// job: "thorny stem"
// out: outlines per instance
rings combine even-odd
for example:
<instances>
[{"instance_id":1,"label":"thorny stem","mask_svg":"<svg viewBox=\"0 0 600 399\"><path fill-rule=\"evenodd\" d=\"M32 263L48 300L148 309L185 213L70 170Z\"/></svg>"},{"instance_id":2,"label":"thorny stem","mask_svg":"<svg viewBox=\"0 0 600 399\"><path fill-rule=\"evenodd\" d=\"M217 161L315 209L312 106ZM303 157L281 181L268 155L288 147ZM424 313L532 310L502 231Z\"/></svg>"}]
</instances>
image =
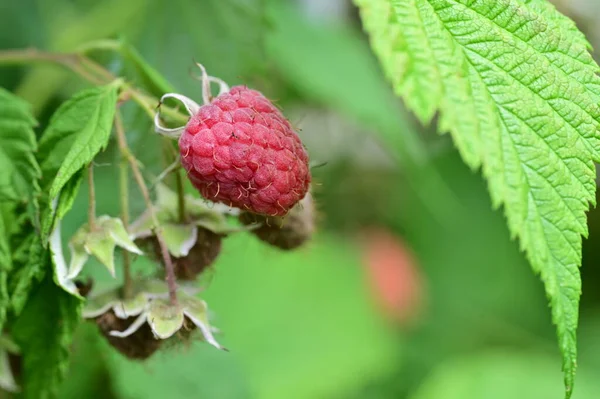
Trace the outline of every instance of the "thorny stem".
<instances>
[{"instance_id":1,"label":"thorny stem","mask_svg":"<svg viewBox=\"0 0 600 399\"><path fill-rule=\"evenodd\" d=\"M129 202L128 179L128 165L127 161L124 157L120 163L120 196L121 218L126 231L129 231ZM131 298L133 288L130 267L131 260L129 252L124 250L123 252L123 261L124 281L123 296L125 300Z\"/></svg>"},{"instance_id":2,"label":"thorny stem","mask_svg":"<svg viewBox=\"0 0 600 399\"><path fill-rule=\"evenodd\" d=\"M93 162L88 165L88 187L89 191L88 200L88 223L90 232L96 230L96 222L95 218L96 208L95 189L94 185Z\"/></svg>"},{"instance_id":3,"label":"thorny stem","mask_svg":"<svg viewBox=\"0 0 600 399\"><path fill-rule=\"evenodd\" d=\"M128 146L123 125L122 119L118 111L115 115L115 125L119 147L123 156L128 162L131 168L133 175L140 190L152 219L154 225L156 238L159 244L165 266L166 274L166 280L169 290L170 301L172 305L178 305L176 292L177 288L172 260L162 234L162 231L152 203L150 197L149 191L144 181L136 159L131 152Z\"/></svg>"}]
</instances>

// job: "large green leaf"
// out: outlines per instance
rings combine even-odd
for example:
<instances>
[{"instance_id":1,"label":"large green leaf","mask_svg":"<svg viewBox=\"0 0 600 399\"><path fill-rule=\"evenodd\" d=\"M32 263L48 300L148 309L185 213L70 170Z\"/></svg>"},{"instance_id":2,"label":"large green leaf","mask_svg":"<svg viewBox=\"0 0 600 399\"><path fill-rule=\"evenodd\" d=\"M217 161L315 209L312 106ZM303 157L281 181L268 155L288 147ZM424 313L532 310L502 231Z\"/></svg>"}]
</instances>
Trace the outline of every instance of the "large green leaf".
<instances>
[{"instance_id":1,"label":"large green leaf","mask_svg":"<svg viewBox=\"0 0 600 399\"><path fill-rule=\"evenodd\" d=\"M0 167L2 171L0 175L0 201L27 202L31 220L36 221L37 199L40 189L38 181L41 175L39 167L34 155L37 150L36 138L33 128L37 123L31 114L29 107L25 102L4 89L0 88Z\"/></svg>"},{"instance_id":2,"label":"large green leaf","mask_svg":"<svg viewBox=\"0 0 600 399\"><path fill-rule=\"evenodd\" d=\"M77 94L58 109L52 118L48 127L44 133L40 142L40 156L43 175L46 183L45 190L48 190L48 206L52 207L52 202L60 198L60 202L71 204L79 186L81 176L80 171L93 160L95 156L107 146L112 128L120 81L116 81L108 85L84 90ZM54 216L57 211L62 214L67 211L59 204L47 213L42 222L42 232L45 241L53 225ZM71 183L72 178L77 181ZM64 188L68 189L63 193Z\"/></svg>"},{"instance_id":3,"label":"large green leaf","mask_svg":"<svg viewBox=\"0 0 600 399\"><path fill-rule=\"evenodd\" d=\"M595 203L595 171L594 160L598 160L600 116L597 67L587 50L585 41L568 20L540 1L496 0L354 0L361 10L364 26L370 35L372 45L397 92L423 123L428 123L439 112L439 132L450 132L465 162L473 168L482 167L495 206L504 205L510 231L519 239L534 270L541 274L551 304L553 320L557 327L568 398L572 390L576 365L576 333L581 282L578 267L581 263L582 235L587 235L586 213L590 203Z\"/></svg>"},{"instance_id":4,"label":"large green leaf","mask_svg":"<svg viewBox=\"0 0 600 399\"><path fill-rule=\"evenodd\" d=\"M57 391L66 371L68 365L69 349L73 334L80 318L81 301L54 284L51 274L47 276L30 297L20 317L13 325L12 332L15 341L19 344L23 358L23 398L41 399L57 397ZM51 261L46 257L47 262Z\"/></svg>"}]
</instances>

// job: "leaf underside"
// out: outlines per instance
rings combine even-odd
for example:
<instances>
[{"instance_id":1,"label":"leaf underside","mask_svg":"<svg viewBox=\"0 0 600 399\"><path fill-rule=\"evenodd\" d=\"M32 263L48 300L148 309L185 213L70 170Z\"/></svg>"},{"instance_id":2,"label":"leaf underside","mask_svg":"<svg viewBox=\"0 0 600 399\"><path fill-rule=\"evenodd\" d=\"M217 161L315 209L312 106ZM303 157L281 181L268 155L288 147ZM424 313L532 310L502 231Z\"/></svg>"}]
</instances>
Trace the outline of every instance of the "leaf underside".
<instances>
[{"instance_id":1,"label":"leaf underside","mask_svg":"<svg viewBox=\"0 0 600 399\"><path fill-rule=\"evenodd\" d=\"M598 161L600 110L600 80L597 75L598 67L589 54L589 44L572 21L558 13L546 0L354 0L360 8L364 27L387 76L393 83L396 92L424 124L430 123L435 114L439 115L439 132L450 133L464 161L473 169L482 168L495 207L504 206L511 234L518 238L535 272L540 274L551 304L553 321L557 327L559 345L562 352L567 398L571 394L576 366L576 332L581 285L580 274L582 236L587 236L586 212L590 203L595 205L595 168L594 161Z\"/></svg>"}]
</instances>

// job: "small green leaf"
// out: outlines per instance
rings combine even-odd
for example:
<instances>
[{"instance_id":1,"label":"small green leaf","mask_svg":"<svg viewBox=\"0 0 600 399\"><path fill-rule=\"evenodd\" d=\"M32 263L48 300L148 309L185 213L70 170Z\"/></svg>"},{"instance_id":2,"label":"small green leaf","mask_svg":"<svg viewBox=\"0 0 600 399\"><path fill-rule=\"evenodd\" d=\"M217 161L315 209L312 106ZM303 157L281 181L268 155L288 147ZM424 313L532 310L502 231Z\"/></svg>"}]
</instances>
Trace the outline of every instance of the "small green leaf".
<instances>
[{"instance_id":1,"label":"small green leaf","mask_svg":"<svg viewBox=\"0 0 600 399\"><path fill-rule=\"evenodd\" d=\"M208 319L208 308L206 302L197 298L189 296L181 296L180 301L183 308L184 315L196 325L200 330L205 341L219 349L224 349L216 340L213 335L213 331Z\"/></svg>"},{"instance_id":2,"label":"small green leaf","mask_svg":"<svg viewBox=\"0 0 600 399\"><path fill-rule=\"evenodd\" d=\"M198 235L198 230L196 226L188 225L164 224L162 227L162 231L165 243L170 253L176 257L185 257L196 242Z\"/></svg>"},{"instance_id":3,"label":"small green leaf","mask_svg":"<svg viewBox=\"0 0 600 399\"><path fill-rule=\"evenodd\" d=\"M114 252L115 248L115 244L113 240L109 237L101 237L101 238L89 241L86 245L85 248L88 253L94 256L105 266L106 266L111 275L115 278Z\"/></svg>"},{"instance_id":4,"label":"small green leaf","mask_svg":"<svg viewBox=\"0 0 600 399\"><path fill-rule=\"evenodd\" d=\"M580 275L582 236L587 236L586 212L596 200L596 172L594 162L600 161L600 85L599 68L589 53L589 45L574 24L543 0L354 0L360 9L364 27L369 34L372 46L397 93L423 123L428 123L439 114L439 132L450 133L464 161L473 169L481 167L487 182L494 207L504 206L509 228L514 237L518 237L534 271L541 275L550 304L562 355L567 399L571 396L577 361L576 335L581 287Z\"/></svg>"},{"instance_id":5,"label":"small green leaf","mask_svg":"<svg viewBox=\"0 0 600 399\"><path fill-rule=\"evenodd\" d=\"M125 249L130 252L140 255L142 254L142 251L138 248L130 237L123 224L122 220L118 218L113 218L106 216L100 216L97 221L101 229L107 231L111 238L117 246Z\"/></svg>"},{"instance_id":6,"label":"small green leaf","mask_svg":"<svg viewBox=\"0 0 600 399\"><path fill-rule=\"evenodd\" d=\"M145 309L147 307L148 301L147 295L144 293L139 293L139 294L129 299L121 299L118 303L113 306L113 310L116 316L123 319L138 315L142 313Z\"/></svg>"},{"instance_id":7,"label":"small green leaf","mask_svg":"<svg viewBox=\"0 0 600 399\"><path fill-rule=\"evenodd\" d=\"M142 254L142 252L135 244L129 236L120 219L111 217L104 215L96 219L94 230L90 231L90 226L87 224L81 227L74 235L69 243L71 254L71 259L66 276L69 280L75 278L79 273L88 259L88 255L92 255L105 265L113 277L115 276L114 253L116 246L119 246L130 252L137 254Z\"/></svg>"},{"instance_id":8,"label":"small green leaf","mask_svg":"<svg viewBox=\"0 0 600 399\"><path fill-rule=\"evenodd\" d=\"M79 181L67 187L72 178L81 178L77 174L87 165L92 162L95 156L107 146L112 128L119 88L122 82L118 80L108 85L84 90L74 96L60 107L53 116L48 127L44 133L40 142L40 155L42 172L47 185L45 189L49 190L49 197L47 201L49 205L58 198L65 186L69 189L66 199L60 198L61 202L66 201L71 204L79 186ZM46 213L42 223L42 232L45 243L52 227L57 209ZM63 215L67 210L64 205L59 204L57 208Z\"/></svg>"},{"instance_id":9,"label":"small green leaf","mask_svg":"<svg viewBox=\"0 0 600 399\"><path fill-rule=\"evenodd\" d=\"M181 308L177 305L171 305L168 300L157 299L152 301L149 311L147 320L152 330L157 337L161 339L165 339L170 337L178 331L182 327L184 320L184 316Z\"/></svg>"},{"instance_id":10,"label":"small green leaf","mask_svg":"<svg viewBox=\"0 0 600 399\"><path fill-rule=\"evenodd\" d=\"M51 276L47 276L29 299L21 315L14 324L12 330L13 337L21 349L23 362L23 397L27 399L47 399L57 397L57 390L67 371L70 342L80 319L81 301L55 285ZM48 268L50 260L46 257Z\"/></svg>"},{"instance_id":11,"label":"small green leaf","mask_svg":"<svg viewBox=\"0 0 600 399\"><path fill-rule=\"evenodd\" d=\"M27 201L29 215L32 222L37 224L38 202L38 197L40 190L38 181L41 176L40 168L36 160L37 143L33 128L37 123L31 114L28 104L0 87L0 168L2 172L0 176L0 201L13 201L18 202Z\"/></svg>"}]
</instances>

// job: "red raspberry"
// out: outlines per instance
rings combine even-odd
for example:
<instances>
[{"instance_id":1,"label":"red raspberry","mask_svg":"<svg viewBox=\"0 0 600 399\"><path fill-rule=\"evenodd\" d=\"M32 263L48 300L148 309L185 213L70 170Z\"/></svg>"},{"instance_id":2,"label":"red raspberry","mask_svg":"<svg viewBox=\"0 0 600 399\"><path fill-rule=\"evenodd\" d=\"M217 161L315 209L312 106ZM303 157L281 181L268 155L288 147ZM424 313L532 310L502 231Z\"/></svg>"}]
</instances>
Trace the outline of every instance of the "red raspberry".
<instances>
[{"instance_id":1,"label":"red raspberry","mask_svg":"<svg viewBox=\"0 0 600 399\"><path fill-rule=\"evenodd\" d=\"M179 140L181 160L192 183L206 199L223 203L259 214L275 216L283 216L306 195L311 180L308 155L301 141L289 122L275 106L259 92L242 86L235 86L230 91L216 97L211 103L201 106L198 112L192 116Z\"/></svg>"}]
</instances>

